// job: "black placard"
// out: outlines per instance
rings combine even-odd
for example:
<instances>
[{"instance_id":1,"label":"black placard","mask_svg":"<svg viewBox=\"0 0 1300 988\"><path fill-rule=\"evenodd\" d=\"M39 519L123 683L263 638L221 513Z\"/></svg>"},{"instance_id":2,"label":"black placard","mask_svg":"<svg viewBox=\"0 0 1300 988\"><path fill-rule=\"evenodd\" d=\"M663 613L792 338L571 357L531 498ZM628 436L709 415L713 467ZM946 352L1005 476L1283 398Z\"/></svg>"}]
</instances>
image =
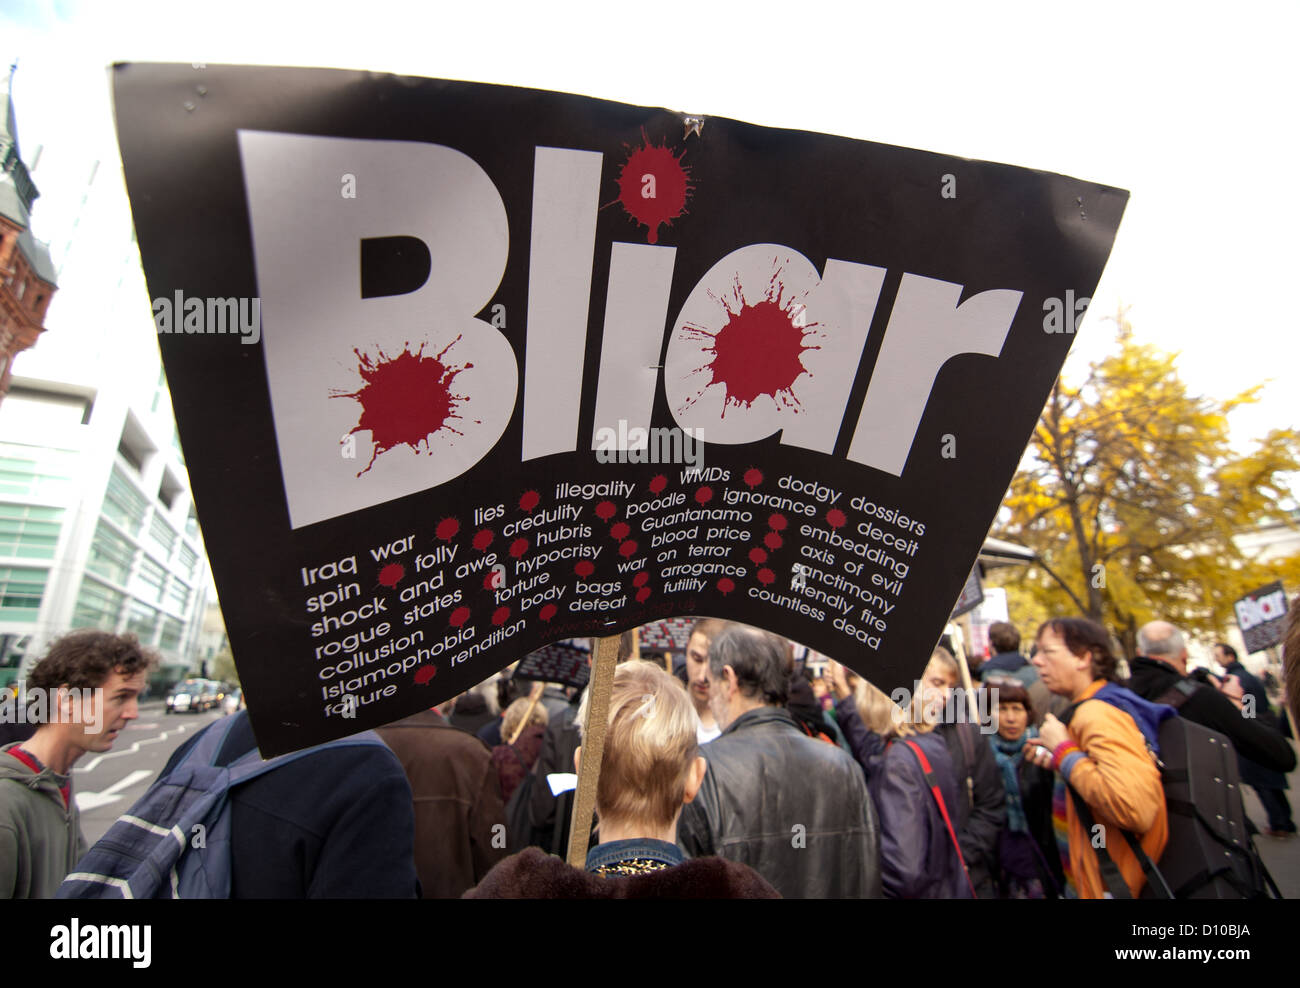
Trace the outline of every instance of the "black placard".
<instances>
[{"instance_id":1,"label":"black placard","mask_svg":"<svg viewBox=\"0 0 1300 988\"><path fill-rule=\"evenodd\" d=\"M1099 278L1128 194L1045 172L718 118L691 127L675 112L532 90L334 70L123 64L115 68L116 116L125 172L175 413L224 616L262 752L271 755L391 721L450 697L549 641L614 633L663 618L704 613L758 624L840 659L885 689L914 681L942 630Z\"/></svg>"}]
</instances>

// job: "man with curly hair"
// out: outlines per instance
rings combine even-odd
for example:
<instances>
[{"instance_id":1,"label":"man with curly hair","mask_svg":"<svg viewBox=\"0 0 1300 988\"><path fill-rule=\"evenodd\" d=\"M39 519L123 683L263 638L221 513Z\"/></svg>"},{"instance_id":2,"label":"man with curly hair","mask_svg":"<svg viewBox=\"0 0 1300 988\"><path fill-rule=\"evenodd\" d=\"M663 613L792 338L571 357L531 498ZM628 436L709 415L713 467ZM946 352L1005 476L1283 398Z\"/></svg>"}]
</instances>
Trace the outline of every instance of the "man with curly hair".
<instances>
[{"instance_id":1,"label":"man with curly hair","mask_svg":"<svg viewBox=\"0 0 1300 988\"><path fill-rule=\"evenodd\" d=\"M32 669L25 686L29 718L40 723L31 738L0 748L0 898L50 898L87 848L71 786L71 768L84 753L108 751L127 724L138 717L138 699L155 658L132 634L120 635L88 630L69 633L53 643L46 657Z\"/></svg>"}]
</instances>

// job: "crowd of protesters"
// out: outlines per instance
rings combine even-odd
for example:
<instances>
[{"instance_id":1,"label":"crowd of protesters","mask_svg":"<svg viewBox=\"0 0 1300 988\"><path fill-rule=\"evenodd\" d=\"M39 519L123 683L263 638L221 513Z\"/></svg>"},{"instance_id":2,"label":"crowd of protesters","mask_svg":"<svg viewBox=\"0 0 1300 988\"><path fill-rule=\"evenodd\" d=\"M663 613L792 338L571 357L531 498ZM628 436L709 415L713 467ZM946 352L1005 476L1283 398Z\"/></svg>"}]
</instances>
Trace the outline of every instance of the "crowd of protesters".
<instances>
[{"instance_id":1,"label":"crowd of protesters","mask_svg":"<svg viewBox=\"0 0 1300 988\"><path fill-rule=\"evenodd\" d=\"M1158 757L1162 722L1177 716L1225 735L1269 816L1265 833L1280 840L1295 833L1285 780L1297 761L1264 687L1223 643L1214 650L1222 675L1189 669L1185 638L1172 624L1155 620L1138 631L1138 656L1122 664L1104 627L1079 617L1044 622L1026 654L1014 625L992 625L989 658L962 666L947 649L937 646L914 689L888 693L838 662L796 662L793 644L767 631L716 619L697 620L683 654L636 658L632 633L621 636L584 868L565 863L589 699L585 690L527 681L508 670L441 706L379 729L373 747L322 750L233 791L233 896L630 897L1095 898L1141 894L1170 837L1170 812ZM66 724L38 726L33 736L0 749L0 897L51 896L85 849L71 794L70 766L83 750L107 750L134 708L148 660L130 637L101 635L51 649L55 667L40 663L32 678L53 688L126 684L125 709L89 743ZM1285 697L1294 706L1300 686L1300 597L1290 616ZM238 714L218 764L227 764L255 749L246 714ZM202 733L176 752L163 775L201 741ZM1128 835L1098 849L1097 830Z\"/></svg>"}]
</instances>

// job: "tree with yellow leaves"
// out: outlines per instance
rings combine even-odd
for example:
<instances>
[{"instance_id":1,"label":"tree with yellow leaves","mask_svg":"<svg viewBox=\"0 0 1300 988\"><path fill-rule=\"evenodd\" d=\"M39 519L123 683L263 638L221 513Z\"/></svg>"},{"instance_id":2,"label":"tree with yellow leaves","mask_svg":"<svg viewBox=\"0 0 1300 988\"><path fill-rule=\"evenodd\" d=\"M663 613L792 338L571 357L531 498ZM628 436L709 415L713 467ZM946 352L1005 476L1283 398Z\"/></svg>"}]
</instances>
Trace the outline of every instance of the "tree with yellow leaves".
<instances>
[{"instance_id":1,"label":"tree with yellow leaves","mask_svg":"<svg viewBox=\"0 0 1300 988\"><path fill-rule=\"evenodd\" d=\"M1080 613L1112 627L1132 657L1137 628L1157 616L1195 633L1221 636L1233 619L1232 602L1256 587L1280 578L1292 590L1300 583L1300 554L1263 565L1242 556L1233 537L1264 522L1287 520L1296 503L1285 476L1300 469L1300 433L1290 427L1273 430L1244 456L1230 447L1227 416L1234 408L1255 400L1260 385L1225 401L1189 395L1174 366L1175 356L1134 340L1131 326L1120 312L1116 352L1091 366L1083 384L1073 388L1058 377L1000 512L995 534L1035 549L1040 560L1002 582L1012 589L1029 593L1022 610L1054 614Z\"/></svg>"}]
</instances>

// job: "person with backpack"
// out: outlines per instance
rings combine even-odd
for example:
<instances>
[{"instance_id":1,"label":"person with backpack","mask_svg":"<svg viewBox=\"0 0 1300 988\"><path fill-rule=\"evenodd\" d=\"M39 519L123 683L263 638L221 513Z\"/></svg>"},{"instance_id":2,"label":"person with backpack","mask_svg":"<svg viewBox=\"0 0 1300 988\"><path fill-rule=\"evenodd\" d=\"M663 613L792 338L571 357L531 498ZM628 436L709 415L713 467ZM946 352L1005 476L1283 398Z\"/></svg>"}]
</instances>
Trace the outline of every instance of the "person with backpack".
<instances>
[{"instance_id":1,"label":"person with backpack","mask_svg":"<svg viewBox=\"0 0 1300 988\"><path fill-rule=\"evenodd\" d=\"M1211 685L1199 683L1188 677L1188 654L1183 633L1167 621L1152 621L1142 626L1137 633L1138 655L1130 663L1129 689L1148 700L1173 706L1182 717L1226 736L1232 743L1236 753L1267 769L1287 774L1296 767L1296 756L1290 745L1260 717L1246 718L1230 699Z\"/></svg>"},{"instance_id":2,"label":"person with backpack","mask_svg":"<svg viewBox=\"0 0 1300 988\"><path fill-rule=\"evenodd\" d=\"M148 790L83 857L59 889L57 898L415 898L419 893L413 849L414 817L411 788L396 756L371 730L264 761L258 751L247 710L211 723L176 750Z\"/></svg>"},{"instance_id":3,"label":"person with backpack","mask_svg":"<svg viewBox=\"0 0 1300 988\"><path fill-rule=\"evenodd\" d=\"M921 707L912 720L935 724L935 733L946 743L958 784L958 799L952 813L966 864L979 898L994 898L996 893L992 875L996 865L997 843L1006 821L1005 790L995 760L978 723L971 719L965 692L960 689L960 668L954 656L944 646L936 646L923 674L920 688L912 700Z\"/></svg>"},{"instance_id":4,"label":"person with backpack","mask_svg":"<svg viewBox=\"0 0 1300 988\"><path fill-rule=\"evenodd\" d=\"M1116 683L1117 664L1106 629L1084 618L1054 618L1040 626L1033 663L1049 690L1072 701L1061 721L1049 713L1041 726L1036 749L1027 755L1036 765L1053 767L1059 776L1053 802L1053 815L1069 898L1137 897L1147 880L1142 862L1123 835L1128 830L1149 860L1159 861L1169 835L1165 796L1155 751L1160 721L1176 715L1172 708L1150 703Z\"/></svg>"},{"instance_id":5,"label":"person with backpack","mask_svg":"<svg viewBox=\"0 0 1300 988\"><path fill-rule=\"evenodd\" d=\"M654 663L632 659L615 669L609 702L608 725L596 793L599 843L591 847L582 869L530 847L496 865L464 898L779 898L774 888L750 867L717 856L686 860L673 840L683 806L695 799L707 770L697 742L698 721L689 696L666 671ZM585 701L576 723L586 723ZM580 747L573 766L577 767L582 754Z\"/></svg>"},{"instance_id":6,"label":"person with backpack","mask_svg":"<svg viewBox=\"0 0 1300 988\"><path fill-rule=\"evenodd\" d=\"M1034 724L1035 704L1023 681L996 670L984 676L983 687L994 699L996 733L989 735L988 740L1002 776L1006 792L1007 822L999 837L994 877L1000 898L1058 898L1065 882L1052 826L1052 797L1054 781L1052 772L1025 757L1027 744L1031 750L1039 732Z\"/></svg>"},{"instance_id":7,"label":"person with backpack","mask_svg":"<svg viewBox=\"0 0 1300 988\"><path fill-rule=\"evenodd\" d=\"M976 892L965 867L952 815L960 792L947 748L930 723L909 717L874 685L857 676L851 686L846 668L832 660L826 669L836 701L835 712L853 754L863 770L879 821L881 887L885 898L971 898Z\"/></svg>"}]
</instances>

